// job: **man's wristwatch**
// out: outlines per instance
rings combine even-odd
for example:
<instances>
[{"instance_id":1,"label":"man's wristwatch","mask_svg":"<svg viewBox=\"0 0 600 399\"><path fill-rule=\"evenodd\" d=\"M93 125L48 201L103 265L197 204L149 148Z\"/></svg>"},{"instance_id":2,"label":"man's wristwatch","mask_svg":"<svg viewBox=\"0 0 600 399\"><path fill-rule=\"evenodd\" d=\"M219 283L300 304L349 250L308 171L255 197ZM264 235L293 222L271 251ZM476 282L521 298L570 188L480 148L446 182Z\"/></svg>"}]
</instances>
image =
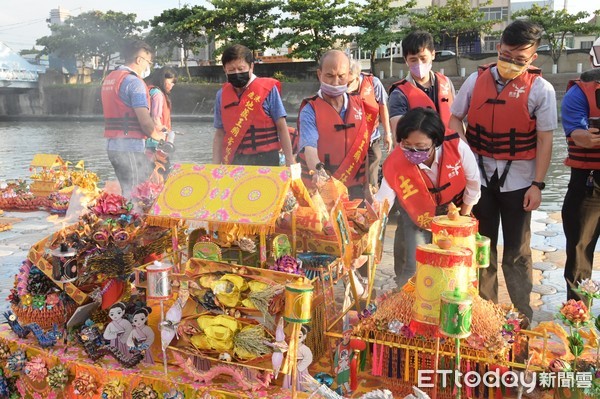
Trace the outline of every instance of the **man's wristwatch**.
<instances>
[{"instance_id":1,"label":"man's wristwatch","mask_svg":"<svg viewBox=\"0 0 600 399\"><path fill-rule=\"evenodd\" d=\"M534 186L538 187L540 190L544 190L545 186L546 186L544 182L542 182L532 181L531 185Z\"/></svg>"}]
</instances>

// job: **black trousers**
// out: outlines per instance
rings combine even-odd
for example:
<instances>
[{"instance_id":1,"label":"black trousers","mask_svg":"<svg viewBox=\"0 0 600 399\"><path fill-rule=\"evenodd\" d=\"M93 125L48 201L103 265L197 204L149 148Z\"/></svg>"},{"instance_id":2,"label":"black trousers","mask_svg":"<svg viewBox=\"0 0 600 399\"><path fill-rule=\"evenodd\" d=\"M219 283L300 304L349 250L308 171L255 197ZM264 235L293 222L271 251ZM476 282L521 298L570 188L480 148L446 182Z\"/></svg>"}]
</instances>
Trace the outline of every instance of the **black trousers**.
<instances>
[{"instance_id":1,"label":"black trousers","mask_svg":"<svg viewBox=\"0 0 600 399\"><path fill-rule=\"evenodd\" d=\"M523 206L524 195L528 188L507 192L500 192L497 184L491 188L482 186L481 198L473 210L474 215L479 221L479 232L483 235L488 236L491 240L490 263L489 267L480 270L480 297L498 303L498 281L497 276L498 268L497 245L500 219L502 223L502 231L504 244L502 269L510 298L515 307L531 320L533 315L533 311L530 305L530 296L532 289L532 261L530 244L531 234L530 226L531 220L531 212L524 211Z\"/></svg>"},{"instance_id":2,"label":"black trousers","mask_svg":"<svg viewBox=\"0 0 600 399\"><path fill-rule=\"evenodd\" d=\"M562 209L563 228L566 239L566 261L564 275L567 286L567 299L584 299L571 289L577 287L579 282L585 279L591 278L592 272L594 251L600 234L600 187L597 181L593 181L593 187L587 187L586 182L591 170L571 168L571 175ZM600 179L600 171L595 171L593 176L596 180Z\"/></svg>"},{"instance_id":3,"label":"black trousers","mask_svg":"<svg viewBox=\"0 0 600 399\"><path fill-rule=\"evenodd\" d=\"M144 152L112 151L108 149L107 153L121 188L122 196L126 198L130 198L131 192L136 186L146 181L149 177L153 167L150 161Z\"/></svg>"}]
</instances>

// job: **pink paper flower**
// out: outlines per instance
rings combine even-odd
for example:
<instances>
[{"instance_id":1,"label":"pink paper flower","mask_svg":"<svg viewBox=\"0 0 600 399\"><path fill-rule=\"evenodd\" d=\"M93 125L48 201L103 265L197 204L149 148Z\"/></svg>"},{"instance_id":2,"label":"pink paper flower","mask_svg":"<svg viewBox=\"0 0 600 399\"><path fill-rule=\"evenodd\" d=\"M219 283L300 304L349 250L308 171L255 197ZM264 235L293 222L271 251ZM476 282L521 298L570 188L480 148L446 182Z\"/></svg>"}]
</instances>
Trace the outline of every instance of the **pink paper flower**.
<instances>
[{"instance_id":1,"label":"pink paper flower","mask_svg":"<svg viewBox=\"0 0 600 399\"><path fill-rule=\"evenodd\" d=\"M25 365L24 372L34 381L43 381L48 373L45 362L41 356L37 356L32 359Z\"/></svg>"},{"instance_id":2,"label":"pink paper flower","mask_svg":"<svg viewBox=\"0 0 600 399\"><path fill-rule=\"evenodd\" d=\"M46 304L49 306L53 306L58 304L60 299L59 298L58 294L54 293L50 294L49 294L46 299Z\"/></svg>"},{"instance_id":3,"label":"pink paper flower","mask_svg":"<svg viewBox=\"0 0 600 399\"><path fill-rule=\"evenodd\" d=\"M221 208L215 212L215 218L220 221L225 221L229 219L229 215L227 211L225 209Z\"/></svg>"},{"instance_id":4,"label":"pink paper flower","mask_svg":"<svg viewBox=\"0 0 600 399\"><path fill-rule=\"evenodd\" d=\"M241 177L244 172L245 168L242 166L240 166L235 168L230 172L229 176L235 179L233 180L237 180L240 176Z\"/></svg>"}]
</instances>

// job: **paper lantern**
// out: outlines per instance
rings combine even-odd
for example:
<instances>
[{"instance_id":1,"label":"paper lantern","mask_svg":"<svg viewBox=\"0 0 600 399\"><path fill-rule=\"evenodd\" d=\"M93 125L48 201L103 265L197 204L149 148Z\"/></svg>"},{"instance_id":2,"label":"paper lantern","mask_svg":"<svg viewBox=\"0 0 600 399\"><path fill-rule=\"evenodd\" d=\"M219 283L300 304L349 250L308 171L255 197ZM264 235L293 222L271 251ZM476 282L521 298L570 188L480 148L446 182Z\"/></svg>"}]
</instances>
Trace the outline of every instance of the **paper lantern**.
<instances>
[{"instance_id":1,"label":"paper lantern","mask_svg":"<svg viewBox=\"0 0 600 399\"><path fill-rule=\"evenodd\" d=\"M299 279L296 282L287 284L285 287L285 299L284 318L287 322L294 323L305 324L311 322L311 308L313 292L313 287L307 280Z\"/></svg>"},{"instance_id":2,"label":"paper lantern","mask_svg":"<svg viewBox=\"0 0 600 399\"><path fill-rule=\"evenodd\" d=\"M433 236L433 243L443 236L447 235L452 238L452 244L455 246L468 248L472 251L473 257L471 264L473 268L469 270L470 281L476 284L478 275L475 256L476 248L476 237L478 230L478 221L474 218L466 216L458 216L455 220L451 220L448 216L444 215L434 217L431 224L431 229Z\"/></svg>"},{"instance_id":3,"label":"paper lantern","mask_svg":"<svg viewBox=\"0 0 600 399\"><path fill-rule=\"evenodd\" d=\"M468 338L471 334L472 308L472 299L468 294L455 291L451 292L446 292L442 293L440 307L440 322L439 329L440 333L448 337L455 338Z\"/></svg>"},{"instance_id":4,"label":"paper lantern","mask_svg":"<svg viewBox=\"0 0 600 399\"><path fill-rule=\"evenodd\" d=\"M169 299L171 295L170 272L173 266L169 264L166 264L156 261L154 263L146 267L148 288L146 295L147 299L164 300Z\"/></svg>"},{"instance_id":5,"label":"paper lantern","mask_svg":"<svg viewBox=\"0 0 600 399\"><path fill-rule=\"evenodd\" d=\"M61 243L60 247L51 251L52 259L52 276L53 280L63 283L71 282L76 280L78 275L76 256L77 256L77 251L71 248L70 249L66 243Z\"/></svg>"},{"instance_id":6,"label":"paper lantern","mask_svg":"<svg viewBox=\"0 0 600 399\"><path fill-rule=\"evenodd\" d=\"M453 291L466 292L470 286L469 277L469 272L472 260L472 250L462 247L452 247L448 249L442 249L435 244L418 245L416 253L417 268L415 282L415 301L413 305L412 320L418 324L427 324L436 326L439 324L440 304L441 294L446 291ZM415 330L419 332L419 327Z\"/></svg>"},{"instance_id":7,"label":"paper lantern","mask_svg":"<svg viewBox=\"0 0 600 399\"><path fill-rule=\"evenodd\" d=\"M489 267L490 259L490 238L488 237L477 234L476 239L476 248L475 252L476 264L477 268L485 268Z\"/></svg>"}]
</instances>

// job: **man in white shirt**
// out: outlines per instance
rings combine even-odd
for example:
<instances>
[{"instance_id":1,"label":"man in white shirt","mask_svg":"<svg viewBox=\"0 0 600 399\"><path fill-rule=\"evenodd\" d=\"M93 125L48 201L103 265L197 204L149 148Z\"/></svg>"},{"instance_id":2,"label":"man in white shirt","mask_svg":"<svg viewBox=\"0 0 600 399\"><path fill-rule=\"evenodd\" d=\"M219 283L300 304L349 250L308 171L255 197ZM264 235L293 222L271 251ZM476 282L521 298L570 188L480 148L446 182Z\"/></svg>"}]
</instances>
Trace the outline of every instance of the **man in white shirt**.
<instances>
[{"instance_id":1,"label":"man in white shirt","mask_svg":"<svg viewBox=\"0 0 600 399\"><path fill-rule=\"evenodd\" d=\"M557 113L555 93L551 84L542 78L540 70L530 66L537 57L536 51L541 39L542 28L528 21L519 20L512 23L504 30L498 49L498 63L482 67L467 79L461 88L451 108L450 128L464 134L471 148L476 154L481 172L482 188L481 199L474 208L474 214L479 221L479 232L491 238L491 252L490 267L480 271L480 294L483 298L498 302L497 261L497 246L499 224L502 219L504 246L502 268L511 300L517 309L531 320L533 312L529 303L532 286L532 264L530 244L531 233L530 228L531 212L539 207L541 200L541 192L545 186L543 181L549 166L552 153L552 134L557 125ZM466 129L463 124L465 117L468 121Z\"/></svg>"}]
</instances>

